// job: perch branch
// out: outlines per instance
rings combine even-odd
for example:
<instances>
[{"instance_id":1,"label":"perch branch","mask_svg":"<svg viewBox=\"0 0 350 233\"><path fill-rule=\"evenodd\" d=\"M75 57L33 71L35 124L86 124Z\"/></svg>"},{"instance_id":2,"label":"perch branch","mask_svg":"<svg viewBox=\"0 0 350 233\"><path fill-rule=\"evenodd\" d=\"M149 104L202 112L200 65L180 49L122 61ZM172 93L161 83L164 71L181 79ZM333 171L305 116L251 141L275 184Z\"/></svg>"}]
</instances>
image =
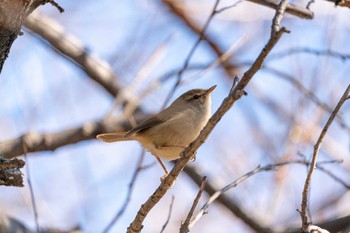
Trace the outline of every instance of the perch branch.
<instances>
[{"instance_id":1,"label":"perch branch","mask_svg":"<svg viewBox=\"0 0 350 233\"><path fill-rule=\"evenodd\" d=\"M228 96L223 101L218 109L210 119L197 138L181 154L181 157L169 174L147 201L141 206L135 218L131 223L127 230L127 233L140 232L143 226L142 224L147 215L150 211L159 201L165 194L170 187L174 184L177 177L184 168L187 163L198 148L203 144L210 133L223 116L241 96L244 92L244 89L255 74L260 68L263 62L272 49L279 40L283 33L288 31L284 27L280 28L280 23L286 7L287 0L282 0L277 9L273 20L270 38L265 46L253 64L244 74L241 80L236 86L232 86Z\"/></svg>"}]
</instances>

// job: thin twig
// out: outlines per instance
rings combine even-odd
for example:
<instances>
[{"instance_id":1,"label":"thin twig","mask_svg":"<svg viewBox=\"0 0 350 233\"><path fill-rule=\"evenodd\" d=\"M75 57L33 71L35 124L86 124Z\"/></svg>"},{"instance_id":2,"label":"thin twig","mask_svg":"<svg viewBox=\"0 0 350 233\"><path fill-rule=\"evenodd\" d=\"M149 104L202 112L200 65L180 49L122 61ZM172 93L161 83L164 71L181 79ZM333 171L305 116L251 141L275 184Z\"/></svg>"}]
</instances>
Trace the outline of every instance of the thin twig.
<instances>
[{"instance_id":1,"label":"thin twig","mask_svg":"<svg viewBox=\"0 0 350 233\"><path fill-rule=\"evenodd\" d=\"M292 160L284 162L277 163L264 166L263 167L259 166L233 181L219 190L212 194L208 200L203 206L190 223L189 225L189 229L191 229L200 219L206 212L207 214L207 210L211 204L226 192L231 189L235 187L250 177L258 173L265 171L277 171L276 168L288 165L295 164L300 164L308 166L310 165L310 162L306 160L302 159L303 160ZM316 166L319 167L323 164L339 163L343 161L341 160L328 160L330 161L326 161L318 162ZM331 176L333 179L334 173L333 175L330 171L329 173L325 173ZM341 181L335 180L341 183L345 181ZM324 170L319 169L322 171Z\"/></svg>"},{"instance_id":2,"label":"thin twig","mask_svg":"<svg viewBox=\"0 0 350 233\"><path fill-rule=\"evenodd\" d=\"M127 207L130 202L131 196L133 192L134 186L136 182L136 180L139 174L144 167L142 165L144 159L145 151L146 150L142 150L139 160L138 160L136 168L132 176L130 183L129 183L126 197L122 205L122 206L110 222L102 232L105 233L109 232L109 231L118 220L123 214L125 211Z\"/></svg>"},{"instance_id":3,"label":"thin twig","mask_svg":"<svg viewBox=\"0 0 350 233\"><path fill-rule=\"evenodd\" d=\"M189 53L186 58L186 59L182 68L178 73L176 82L169 93L162 107L162 109L166 107L166 106L169 102L171 98L175 92L180 83L181 82L184 71L186 70L189 65L190 60L192 57L199 44L202 40L205 33L211 21L216 13L217 8L220 1L221 0L216 0L210 15L204 25L199 35L199 36L193 45Z\"/></svg>"},{"instance_id":4,"label":"thin twig","mask_svg":"<svg viewBox=\"0 0 350 233\"><path fill-rule=\"evenodd\" d=\"M215 11L218 13L220 13L227 10L235 7L244 1L242 0L238 0L238 1L232 4L221 8Z\"/></svg>"},{"instance_id":5,"label":"thin twig","mask_svg":"<svg viewBox=\"0 0 350 233\"><path fill-rule=\"evenodd\" d=\"M189 226L191 219L195 209L198 204L198 203L203 191L204 191L205 185L207 178L208 177L204 176L201 183L200 188L195 199L194 200L191 208L185 220L181 225L180 229L180 233L187 233L190 231Z\"/></svg>"},{"instance_id":6,"label":"thin twig","mask_svg":"<svg viewBox=\"0 0 350 233\"><path fill-rule=\"evenodd\" d=\"M211 37L211 36L207 34L203 34L202 33L203 29L194 19L193 21L191 16L186 14L184 10L184 9L188 9L183 7L183 4L176 0L163 0L163 1L178 18L183 21L186 26L197 35L197 36L202 34L202 36L202 40L206 42L205 45L208 45L209 48L211 48L212 52L216 54L217 57L221 57L223 55L224 51L215 40L215 37ZM221 64L223 65L221 66L224 70L227 77L232 77L236 72L236 68L231 66L230 68L226 67L225 64Z\"/></svg>"},{"instance_id":7,"label":"thin twig","mask_svg":"<svg viewBox=\"0 0 350 233\"><path fill-rule=\"evenodd\" d=\"M53 0L49 0L49 3L53 6L57 8L60 13L63 13L64 11L64 10L58 3Z\"/></svg>"},{"instance_id":8,"label":"thin twig","mask_svg":"<svg viewBox=\"0 0 350 233\"><path fill-rule=\"evenodd\" d=\"M305 53L314 55L319 56L327 56L335 58L337 58L343 61L350 60L350 54L348 53L343 53L330 50L329 49L325 50L303 47L296 47L298 48L293 48L282 51L272 55L268 58L268 61L277 60L279 60L285 57L295 54L301 53Z\"/></svg>"},{"instance_id":9,"label":"thin twig","mask_svg":"<svg viewBox=\"0 0 350 233\"><path fill-rule=\"evenodd\" d=\"M306 178L302 194L301 210L300 212L302 223L302 232L307 232L307 228L309 224L306 212L308 204L308 196L311 179L313 172L315 168L319 150L322 142L328 130L334 119L338 113L343 104L347 99L349 95L350 89L350 83L347 88L337 104L320 134L316 143L314 147L311 164L309 171Z\"/></svg>"},{"instance_id":10,"label":"thin twig","mask_svg":"<svg viewBox=\"0 0 350 233\"><path fill-rule=\"evenodd\" d=\"M162 227L161 231L159 232L162 233L163 233L167 226L170 220L173 206L174 201L175 197L173 195L172 198L170 205L168 214L167 219L163 226Z\"/></svg>"},{"instance_id":11,"label":"thin twig","mask_svg":"<svg viewBox=\"0 0 350 233\"><path fill-rule=\"evenodd\" d=\"M26 171L26 175L30 193L33 210L34 216L35 225L36 229L36 233L40 233L40 229L38 219L38 213L35 198L34 192L31 180L29 164L29 160L27 154L27 148L25 138L23 138L22 142L22 146L24 153L25 162L26 166L25 165Z\"/></svg>"}]
</instances>

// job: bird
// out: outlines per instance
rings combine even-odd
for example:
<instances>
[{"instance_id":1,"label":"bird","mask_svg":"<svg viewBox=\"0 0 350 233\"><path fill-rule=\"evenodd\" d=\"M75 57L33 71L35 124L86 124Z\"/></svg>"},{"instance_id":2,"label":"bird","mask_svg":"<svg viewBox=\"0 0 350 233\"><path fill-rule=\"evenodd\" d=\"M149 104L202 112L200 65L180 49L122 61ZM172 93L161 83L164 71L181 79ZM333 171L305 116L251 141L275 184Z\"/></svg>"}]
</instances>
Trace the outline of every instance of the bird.
<instances>
[{"instance_id":1,"label":"bird","mask_svg":"<svg viewBox=\"0 0 350 233\"><path fill-rule=\"evenodd\" d=\"M163 178L167 176L169 172L168 171L160 159L171 160L179 159L182 151L191 143L196 139L208 121L211 116L211 93L216 88L216 84L208 89L193 89L186 92L180 96L165 109L143 121L127 132L103 133L96 136L101 141L110 143L112 142L129 141L134 140L139 142L143 148L150 152L157 160L165 172Z\"/></svg>"}]
</instances>

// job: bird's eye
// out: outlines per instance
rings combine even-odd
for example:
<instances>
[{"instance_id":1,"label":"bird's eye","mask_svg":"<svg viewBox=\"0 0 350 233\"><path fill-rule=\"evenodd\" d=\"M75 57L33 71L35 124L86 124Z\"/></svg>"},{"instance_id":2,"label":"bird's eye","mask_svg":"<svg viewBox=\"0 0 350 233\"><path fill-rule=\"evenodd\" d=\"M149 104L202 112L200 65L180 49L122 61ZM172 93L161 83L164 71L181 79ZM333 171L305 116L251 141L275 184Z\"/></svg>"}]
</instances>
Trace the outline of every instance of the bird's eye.
<instances>
[{"instance_id":1,"label":"bird's eye","mask_svg":"<svg viewBox=\"0 0 350 233\"><path fill-rule=\"evenodd\" d=\"M200 95L195 95L194 94L193 99L199 99L200 97Z\"/></svg>"}]
</instances>

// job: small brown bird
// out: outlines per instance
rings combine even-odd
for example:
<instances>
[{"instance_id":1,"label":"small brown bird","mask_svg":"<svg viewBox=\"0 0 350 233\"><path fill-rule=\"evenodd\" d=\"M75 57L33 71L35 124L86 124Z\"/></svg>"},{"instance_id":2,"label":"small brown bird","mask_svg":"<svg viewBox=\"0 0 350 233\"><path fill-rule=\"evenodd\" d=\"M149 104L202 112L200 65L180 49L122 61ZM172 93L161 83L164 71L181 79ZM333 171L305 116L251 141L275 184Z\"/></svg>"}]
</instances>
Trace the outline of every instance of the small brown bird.
<instances>
[{"instance_id":1,"label":"small brown bird","mask_svg":"<svg viewBox=\"0 0 350 233\"><path fill-rule=\"evenodd\" d=\"M194 89L186 92L176 99L171 105L160 112L150 117L129 131L127 132L107 133L97 135L97 138L105 142L113 142L135 140L139 142L144 148L155 156L167 175L168 173L160 158L168 160L174 160L179 158L181 153L199 134L211 116L211 100L210 93L216 88L216 84L208 89Z\"/></svg>"}]
</instances>

